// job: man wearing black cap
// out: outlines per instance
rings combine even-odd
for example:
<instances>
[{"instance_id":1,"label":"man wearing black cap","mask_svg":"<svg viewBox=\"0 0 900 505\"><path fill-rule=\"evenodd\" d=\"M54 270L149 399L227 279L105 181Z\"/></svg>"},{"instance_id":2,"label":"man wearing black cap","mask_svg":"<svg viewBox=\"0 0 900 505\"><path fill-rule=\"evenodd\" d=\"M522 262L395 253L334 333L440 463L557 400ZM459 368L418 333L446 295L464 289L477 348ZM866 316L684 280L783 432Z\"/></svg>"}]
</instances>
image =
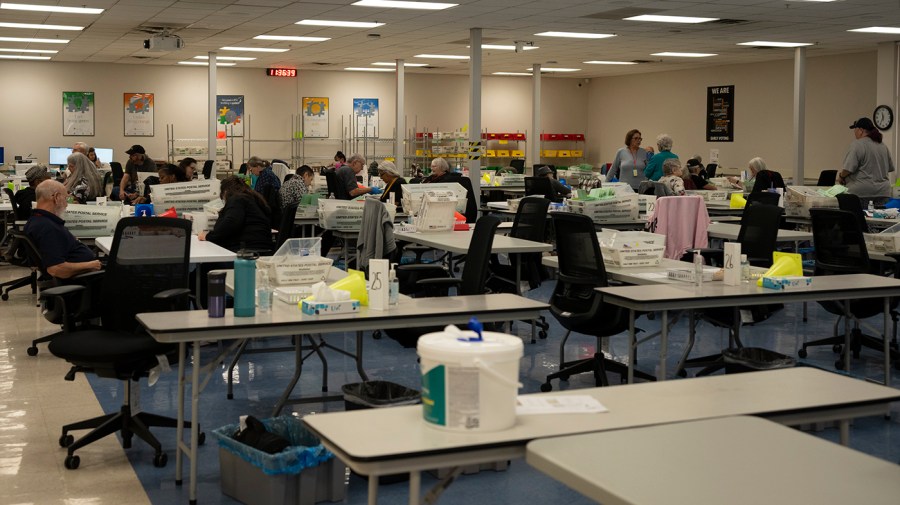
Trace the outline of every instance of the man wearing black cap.
<instances>
[{"instance_id":1,"label":"man wearing black cap","mask_svg":"<svg viewBox=\"0 0 900 505\"><path fill-rule=\"evenodd\" d=\"M147 172L156 173L156 167L155 162L147 156L144 148L140 145L133 145L130 149L125 152L129 155L129 160L126 164L124 170L124 174L120 183L119 199L128 204L142 203L143 197L137 187L139 180L138 172Z\"/></svg>"},{"instance_id":2,"label":"man wearing black cap","mask_svg":"<svg viewBox=\"0 0 900 505\"><path fill-rule=\"evenodd\" d=\"M854 132L855 139L851 145L843 161L842 168L837 177L837 183L845 185L851 193L859 196L864 208L870 202L876 205L884 205L890 197L891 191L888 174L894 171L895 167L888 149L882 142L882 133L877 129L869 118L863 117L854 122L850 127Z\"/></svg>"},{"instance_id":3,"label":"man wearing black cap","mask_svg":"<svg viewBox=\"0 0 900 505\"><path fill-rule=\"evenodd\" d=\"M16 220L27 220L31 215L33 204L36 200L35 188L43 181L50 179L50 176L47 167L39 164L29 168L25 175L27 181L29 186L20 190L15 193L15 199L17 206Z\"/></svg>"}]
</instances>

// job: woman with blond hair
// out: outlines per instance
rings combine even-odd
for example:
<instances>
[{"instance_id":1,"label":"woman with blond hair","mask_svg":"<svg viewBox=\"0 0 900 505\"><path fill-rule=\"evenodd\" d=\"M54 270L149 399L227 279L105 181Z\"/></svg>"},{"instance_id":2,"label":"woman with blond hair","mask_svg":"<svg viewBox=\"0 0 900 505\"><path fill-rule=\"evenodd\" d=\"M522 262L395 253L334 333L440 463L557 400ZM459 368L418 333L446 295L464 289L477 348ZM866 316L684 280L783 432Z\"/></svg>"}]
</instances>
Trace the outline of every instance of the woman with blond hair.
<instances>
[{"instance_id":1,"label":"woman with blond hair","mask_svg":"<svg viewBox=\"0 0 900 505\"><path fill-rule=\"evenodd\" d=\"M101 178L96 167L85 154L75 152L69 155L67 159L67 168L70 174L67 178L64 185L69 194L73 196L76 203L84 204L88 201L96 200L97 197L102 195Z\"/></svg>"}]
</instances>

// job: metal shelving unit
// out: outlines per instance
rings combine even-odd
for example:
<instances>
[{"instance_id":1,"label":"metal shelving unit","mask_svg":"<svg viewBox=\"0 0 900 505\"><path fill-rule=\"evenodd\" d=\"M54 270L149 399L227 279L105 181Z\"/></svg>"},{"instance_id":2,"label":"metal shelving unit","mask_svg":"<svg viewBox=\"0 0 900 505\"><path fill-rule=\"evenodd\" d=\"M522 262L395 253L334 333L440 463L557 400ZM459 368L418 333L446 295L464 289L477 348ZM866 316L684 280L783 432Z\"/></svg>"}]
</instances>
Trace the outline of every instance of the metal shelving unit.
<instances>
[{"instance_id":1,"label":"metal shelving unit","mask_svg":"<svg viewBox=\"0 0 900 505\"><path fill-rule=\"evenodd\" d=\"M304 136L299 139L294 138L294 150L292 150L292 157L296 166L304 164L312 166L328 166L332 164L336 151L340 150L349 156L348 150L349 146L348 137L349 124L345 124L345 117L341 115L341 136L337 138L308 138ZM298 115L294 121L294 132L302 131L302 116Z\"/></svg>"},{"instance_id":2,"label":"metal shelving unit","mask_svg":"<svg viewBox=\"0 0 900 505\"><path fill-rule=\"evenodd\" d=\"M187 157L191 157L196 158L201 166L204 161L210 158L208 151L207 138L175 138L174 124L166 124L166 138L167 162L174 164L180 159ZM231 135L227 135L225 139L216 139L216 151L215 156L211 159L228 161L233 164L234 162L234 139Z\"/></svg>"}]
</instances>

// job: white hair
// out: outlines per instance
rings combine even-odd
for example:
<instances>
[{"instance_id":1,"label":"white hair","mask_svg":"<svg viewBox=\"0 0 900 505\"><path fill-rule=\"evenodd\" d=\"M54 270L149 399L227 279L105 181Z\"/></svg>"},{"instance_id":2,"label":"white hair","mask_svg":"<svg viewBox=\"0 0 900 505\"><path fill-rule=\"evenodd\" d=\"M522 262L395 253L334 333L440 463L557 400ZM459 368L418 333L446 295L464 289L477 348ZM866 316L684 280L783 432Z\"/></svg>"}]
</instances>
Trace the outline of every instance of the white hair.
<instances>
[{"instance_id":1,"label":"white hair","mask_svg":"<svg viewBox=\"0 0 900 505\"><path fill-rule=\"evenodd\" d=\"M361 155L357 153L354 153L348 158L347 163L350 164L354 163L355 161L359 161L365 165L365 158Z\"/></svg>"},{"instance_id":2,"label":"white hair","mask_svg":"<svg viewBox=\"0 0 900 505\"><path fill-rule=\"evenodd\" d=\"M431 165L432 170L437 169L442 173L447 173L451 170L449 164L443 157L439 157L432 160Z\"/></svg>"},{"instance_id":3,"label":"white hair","mask_svg":"<svg viewBox=\"0 0 900 505\"><path fill-rule=\"evenodd\" d=\"M669 158L664 161L662 166L664 175L670 175L677 169L681 167L680 159L676 158Z\"/></svg>"},{"instance_id":4,"label":"white hair","mask_svg":"<svg viewBox=\"0 0 900 505\"><path fill-rule=\"evenodd\" d=\"M748 167L756 173L767 170L766 162L760 157L755 157L748 162Z\"/></svg>"},{"instance_id":5,"label":"white hair","mask_svg":"<svg viewBox=\"0 0 900 505\"><path fill-rule=\"evenodd\" d=\"M657 145L660 151L670 151L673 146L673 141L670 135L666 133L664 133L657 136Z\"/></svg>"}]
</instances>

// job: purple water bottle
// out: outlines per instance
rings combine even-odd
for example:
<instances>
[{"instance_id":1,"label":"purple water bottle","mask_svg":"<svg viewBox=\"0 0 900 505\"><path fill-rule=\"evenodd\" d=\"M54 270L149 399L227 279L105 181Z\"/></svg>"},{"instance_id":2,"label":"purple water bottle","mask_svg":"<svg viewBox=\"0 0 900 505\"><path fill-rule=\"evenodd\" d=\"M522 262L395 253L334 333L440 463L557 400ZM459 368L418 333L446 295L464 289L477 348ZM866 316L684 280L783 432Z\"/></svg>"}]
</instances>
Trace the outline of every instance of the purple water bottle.
<instances>
[{"instance_id":1,"label":"purple water bottle","mask_svg":"<svg viewBox=\"0 0 900 505\"><path fill-rule=\"evenodd\" d=\"M224 317L225 309L225 272L213 272L208 275L208 313L209 317L214 318Z\"/></svg>"}]
</instances>

